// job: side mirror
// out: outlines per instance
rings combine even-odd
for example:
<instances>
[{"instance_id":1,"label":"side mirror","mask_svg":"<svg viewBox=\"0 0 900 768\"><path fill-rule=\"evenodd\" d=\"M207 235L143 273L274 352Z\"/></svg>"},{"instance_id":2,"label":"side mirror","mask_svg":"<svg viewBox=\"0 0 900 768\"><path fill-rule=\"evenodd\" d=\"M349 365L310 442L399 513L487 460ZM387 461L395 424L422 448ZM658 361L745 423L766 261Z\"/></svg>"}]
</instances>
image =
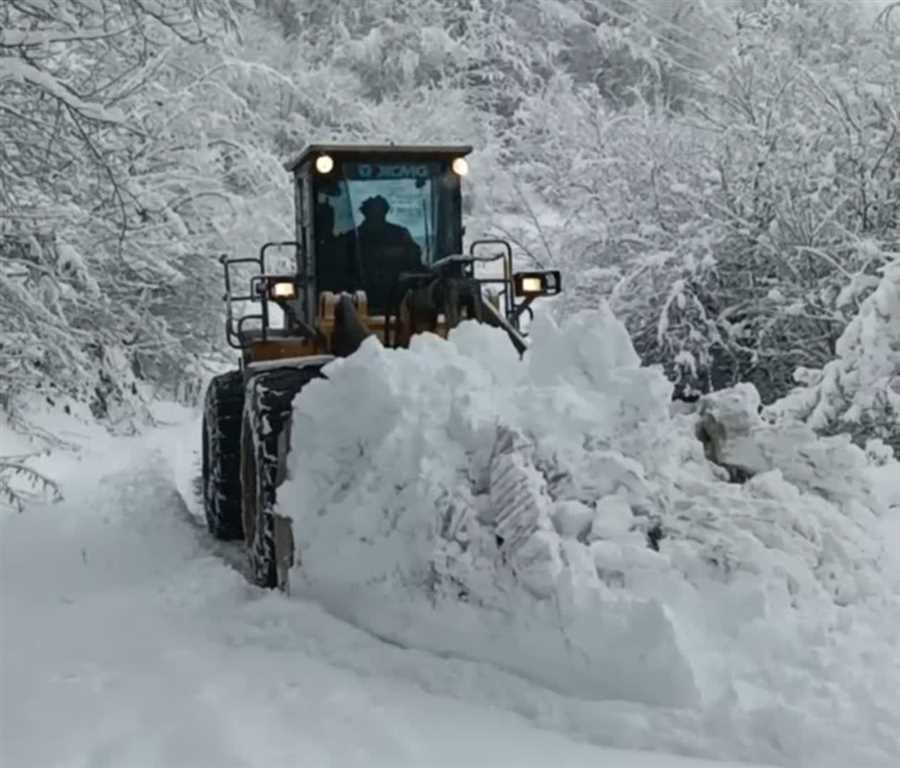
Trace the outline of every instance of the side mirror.
<instances>
[{"instance_id":1,"label":"side mirror","mask_svg":"<svg viewBox=\"0 0 900 768\"><path fill-rule=\"evenodd\" d=\"M516 297L530 299L548 296L553 296L561 293L561 273L557 270L530 272L521 272L513 274L513 284Z\"/></svg>"}]
</instances>

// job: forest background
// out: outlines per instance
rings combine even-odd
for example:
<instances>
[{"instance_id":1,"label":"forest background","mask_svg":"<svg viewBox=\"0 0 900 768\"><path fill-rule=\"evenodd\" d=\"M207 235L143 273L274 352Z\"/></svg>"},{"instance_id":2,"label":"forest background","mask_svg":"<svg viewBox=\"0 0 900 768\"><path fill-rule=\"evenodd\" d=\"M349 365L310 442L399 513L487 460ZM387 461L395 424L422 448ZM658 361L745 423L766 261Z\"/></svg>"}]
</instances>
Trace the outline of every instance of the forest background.
<instances>
[{"instance_id":1,"label":"forest background","mask_svg":"<svg viewBox=\"0 0 900 768\"><path fill-rule=\"evenodd\" d=\"M684 396L751 381L772 413L802 417L823 432L850 431L860 443L874 437L900 448L900 119L900 3L877 0L169 0L8 0L0 14L0 408L10 427L36 434L28 405L84 411L117 430L137 430L149 417L147 401L158 396L196 403L207 377L224 359L219 253L253 253L263 241L291 236L292 196L282 161L310 141L471 143L476 147L466 188L467 236L498 235L513 241L521 265L562 269L566 295L553 309L563 315L607 301L626 324L645 363L662 365ZM0 459L0 484L25 467L24 456Z\"/></svg>"}]
</instances>

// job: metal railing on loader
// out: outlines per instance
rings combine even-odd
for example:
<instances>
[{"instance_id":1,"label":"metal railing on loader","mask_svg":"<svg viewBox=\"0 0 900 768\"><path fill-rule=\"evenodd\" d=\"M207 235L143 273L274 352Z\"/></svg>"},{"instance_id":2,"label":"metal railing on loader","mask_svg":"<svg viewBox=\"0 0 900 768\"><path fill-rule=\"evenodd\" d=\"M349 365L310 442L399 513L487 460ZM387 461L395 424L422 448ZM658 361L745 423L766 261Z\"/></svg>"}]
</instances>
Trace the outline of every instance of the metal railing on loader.
<instances>
[{"instance_id":1,"label":"metal railing on loader","mask_svg":"<svg viewBox=\"0 0 900 768\"><path fill-rule=\"evenodd\" d=\"M271 248L294 247L296 263L302 245L295 241L266 242L260 249L258 256L230 258L226 255L222 255L219 260L223 267L225 280L225 294L223 298L226 304L226 338L229 345L236 349L245 349L248 345L251 332L244 329L251 322L259 322L259 333L258 340L267 341L270 335L269 296L266 288L272 279L291 281L297 286L298 294L304 283L303 275L296 274L286 277L267 274L266 255ZM250 264L256 267L256 274L250 277L249 293L238 295L233 294L232 268L240 264ZM233 306L238 303L259 303L259 313L243 315L235 321Z\"/></svg>"}]
</instances>

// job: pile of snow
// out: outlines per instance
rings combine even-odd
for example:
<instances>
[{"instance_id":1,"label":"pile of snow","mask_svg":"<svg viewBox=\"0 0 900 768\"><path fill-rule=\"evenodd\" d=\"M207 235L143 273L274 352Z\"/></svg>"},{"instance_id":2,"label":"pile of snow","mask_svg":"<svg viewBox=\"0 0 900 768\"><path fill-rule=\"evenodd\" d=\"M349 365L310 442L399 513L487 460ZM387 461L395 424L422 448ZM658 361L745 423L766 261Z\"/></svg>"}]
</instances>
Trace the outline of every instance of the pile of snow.
<instances>
[{"instance_id":1,"label":"pile of snow","mask_svg":"<svg viewBox=\"0 0 900 768\"><path fill-rule=\"evenodd\" d=\"M356 354L326 367L327 380L310 384L294 402L294 442L279 510L293 518L300 565L291 580L336 615L400 644L490 662L569 696L610 701L693 717L698 740L682 749L741 759L816 764L888 764L900 754L900 665L895 645L900 628L900 599L884 565L880 497L870 492L870 460L844 437L821 439L805 428L780 429L761 422L753 389L736 389L705 402L701 416L671 414L671 386L658 369L642 368L624 327L605 309L575 315L559 328L548 316L538 317L531 330L532 349L521 363L502 332L470 323L457 328L447 341L428 335L417 337L409 350L387 350L371 339ZM734 474L707 459L717 451L730 452L747 483L728 482ZM696 439L702 424L709 440Z\"/></svg>"},{"instance_id":2,"label":"pile of snow","mask_svg":"<svg viewBox=\"0 0 900 768\"><path fill-rule=\"evenodd\" d=\"M804 384L767 409L767 413L778 418L792 417L803 421L821 432L850 431L860 438L878 438L891 445L900 459L900 260L886 265L877 288L861 305L859 313L848 325L836 344L837 358L820 370L800 369L796 377Z\"/></svg>"},{"instance_id":3,"label":"pile of snow","mask_svg":"<svg viewBox=\"0 0 900 768\"><path fill-rule=\"evenodd\" d=\"M156 403L153 416L170 424L132 437L111 436L100 426L46 413L43 422L79 444L80 452L54 452L43 466L64 486L65 498L57 507L34 503L21 513L0 510L0 764L4 768L100 768L223 768L321 766L348 768L515 768L609 766L620 768L754 768L680 758L661 753L672 729L660 727L655 754L601 748L516 715L518 711L552 713L555 705L548 692L481 663L405 651L325 614L316 604L250 586L226 554L226 543L214 543L184 506L175 489L186 477L199 432L198 415L176 405ZM26 447L11 444L0 420L0 452Z\"/></svg>"}]
</instances>

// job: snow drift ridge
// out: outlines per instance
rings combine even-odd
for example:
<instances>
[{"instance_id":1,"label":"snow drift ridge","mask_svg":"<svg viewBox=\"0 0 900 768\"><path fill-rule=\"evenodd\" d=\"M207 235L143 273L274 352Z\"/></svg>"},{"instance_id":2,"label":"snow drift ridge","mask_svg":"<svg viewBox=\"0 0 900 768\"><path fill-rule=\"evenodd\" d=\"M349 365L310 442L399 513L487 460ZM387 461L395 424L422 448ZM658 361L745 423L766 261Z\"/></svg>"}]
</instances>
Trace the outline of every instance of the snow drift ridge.
<instances>
[{"instance_id":1,"label":"snow drift ridge","mask_svg":"<svg viewBox=\"0 0 900 768\"><path fill-rule=\"evenodd\" d=\"M280 493L282 512L293 517L301 567L293 579L336 615L404 644L489 661L564 693L590 699L617 699L702 713L706 729L732 732L733 757L759 759L866 757L900 753L900 718L892 692L900 688L900 670L883 631L869 631L876 624L900 627L897 594L882 575L877 500L869 491L867 457L844 438L817 439L805 426L773 427L759 421L753 389L740 388L709 399L705 408L734 415L744 426L743 456L752 454L754 476L744 485L729 483L722 469L706 460L693 416L670 414L671 385L657 369L642 367L623 326L606 309L578 314L560 328L546 315L535 320L528 359L521 363L502 331L465 323L444 340L428 335L415 338L410 350L386 350L371 338L353 357L336 361L296 399L289 479ZM888 660L875 676L869 666L872 656ZM836 749L836 725L848 747Z\"/></svg>"}]
</instances>

